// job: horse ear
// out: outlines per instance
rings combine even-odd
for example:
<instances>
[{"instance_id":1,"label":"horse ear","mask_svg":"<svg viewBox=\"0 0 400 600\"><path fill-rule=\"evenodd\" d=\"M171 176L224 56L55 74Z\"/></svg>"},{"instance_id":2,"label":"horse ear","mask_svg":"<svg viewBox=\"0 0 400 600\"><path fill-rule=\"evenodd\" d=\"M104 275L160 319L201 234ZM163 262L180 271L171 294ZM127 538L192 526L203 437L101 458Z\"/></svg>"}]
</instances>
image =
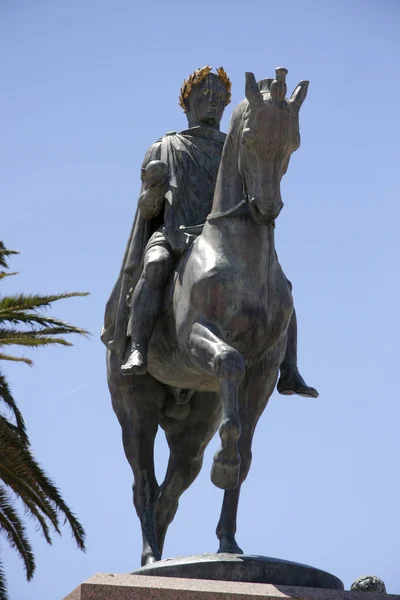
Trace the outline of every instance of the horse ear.
<instances>
[{"instance_id":1,"label":"horse ear","mask_svg":"<svg viewBox=\"0 0 400 600\"><path fill-rule=\"evenodd\" d=\"M290 99L291 103L295 105L295 107L299 110L307 95L308 88L309 84L309 81L301 81L297 86L293 92Z\"/></svg>"},{"instance_id":2,"label":"horse ear","mask_svg":"<svg viewBox=\"0 0 400 600\"><path fill-rule=\"evenodd\" d=\"M246 72L245 75L246 76L245 93L247 99L251 105L259 105L262 101L262 95L256 82L254 74L250 72Z\"/></svg>"}]
</instances>

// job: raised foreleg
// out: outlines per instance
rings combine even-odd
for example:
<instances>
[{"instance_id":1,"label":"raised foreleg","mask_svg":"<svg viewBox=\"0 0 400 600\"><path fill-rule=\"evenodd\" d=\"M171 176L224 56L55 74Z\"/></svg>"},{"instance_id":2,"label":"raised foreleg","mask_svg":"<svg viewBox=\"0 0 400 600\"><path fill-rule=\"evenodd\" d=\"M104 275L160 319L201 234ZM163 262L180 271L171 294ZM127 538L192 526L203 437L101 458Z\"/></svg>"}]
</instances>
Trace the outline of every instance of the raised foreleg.
<instances>
[{"instance_id":1,"label":"raised foreleg","mask_svg":"<svg viewBox=\"0 0 400 600\"><path fill-rule=\"evenodd\" d=\"M218 379L222 406L222 419L219 430L221 441L221 447L214 456L211 477L212 482L218 487L226 490L235 488L238 484L241 458L238 449L238 442L241 431L238 409L238 387L245 373L244 361L241 354L222 340L217 331L211 325L195 322L189 337L188 349L193 363L208 373L215 375Z\"/></svg>"},{"instance_id":2,"label":"raised foreleg","mask_svg":"<svg viewBox=\"0 0 400 600\"><path fill-rule=\"evenodd\" d=\"M242 459L238 485L235 489L225 491L221 513L216 532L220 543L218 553L243 553L236 541L237 513L241 486L249 473L252 457L251 447L254 433L258 420L265 408L270 396L274 389L278 373L281 355L281 349L277 349L267 358L248 370L239 390L239 414L242 425L242 430L239 442L239 451Z\"/></svg>"}]
</instances>

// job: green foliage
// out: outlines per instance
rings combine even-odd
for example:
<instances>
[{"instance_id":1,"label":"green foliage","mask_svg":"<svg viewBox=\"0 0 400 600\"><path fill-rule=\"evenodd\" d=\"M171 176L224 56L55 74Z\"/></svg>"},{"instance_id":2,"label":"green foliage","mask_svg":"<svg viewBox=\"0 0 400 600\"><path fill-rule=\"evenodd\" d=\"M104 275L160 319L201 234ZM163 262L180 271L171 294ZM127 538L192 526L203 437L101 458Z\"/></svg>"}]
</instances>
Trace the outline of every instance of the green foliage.
<instances>
[{"instance_id":1,"label":"green foliage","mask_svg":"<svg viewBox=\"0 0 400 600\"><path fill-rule=\"evenodd\" d=\"M85 550L85 533L82 526L66 504L57 488L41 468L32 454L24 420L12 394L4 374L0 372L0 530L22 559L28 581L32 578L35 570L35 559L31 545L27 537L24 521L14 507L15 498L19 498L24 506L27 516L33 518L47 542L52 543L51 532L60 533L60 516L64 517L69 524L78 547ZM0 296L0 360L23 362L31 366L33 362L28 358L2 352L4 346L18 346L31 347L46 346L54 344L68 346L73 345L62 336L72 334L88 335L87 331L60 320L44 315L43 310L49 308L54 301L77 296L85 296L85 293L66 293L46 296L21 294L12 296ZM7 249L0 241L0 267L8 269L7 257L18 253ZM0 600L8 600L4 569L0 558ZM0 280L15 273L0 271Z\"/></svg>"}]
</instances>

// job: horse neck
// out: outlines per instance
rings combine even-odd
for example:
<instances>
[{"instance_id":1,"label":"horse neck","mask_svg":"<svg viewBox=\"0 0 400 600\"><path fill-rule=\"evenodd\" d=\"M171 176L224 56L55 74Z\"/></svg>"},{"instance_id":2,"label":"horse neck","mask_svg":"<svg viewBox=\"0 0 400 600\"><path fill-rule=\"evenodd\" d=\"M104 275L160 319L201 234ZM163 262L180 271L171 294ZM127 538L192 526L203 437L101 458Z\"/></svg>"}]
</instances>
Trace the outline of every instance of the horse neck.
<instances>
[{"instance_id":1,"label":"horse neck","mask_svg":"<svg viewBox=\"0 0 400 600\"><path fill-rule=\"evenodd\" d=\"M269 267L276 259L274 236L274 225L260 225L254 220L247 205L237 206L244 198L244 189L243 180L238 167L238 159L235 146L229 133L224 147L218 174L211 213L203 231L203 235L219 254L227 256L248 262L250 254L253 258L250 262L253 270L260 271L263 277L268 273Z\"/></svg>"},{"instance_id":2,"label":"horse neck","mask_svg":"<svg viewBox=\"0 0 400 600\"><path fill-rule=\"evenodd\" d=\"M238 158L232 136L231 131L227 137L224 146L217 178L214 195L211 214L228 211L236 206L242 199L244 195L243 188L243 181L238 166Z\"/></svg>"}]
</instances>

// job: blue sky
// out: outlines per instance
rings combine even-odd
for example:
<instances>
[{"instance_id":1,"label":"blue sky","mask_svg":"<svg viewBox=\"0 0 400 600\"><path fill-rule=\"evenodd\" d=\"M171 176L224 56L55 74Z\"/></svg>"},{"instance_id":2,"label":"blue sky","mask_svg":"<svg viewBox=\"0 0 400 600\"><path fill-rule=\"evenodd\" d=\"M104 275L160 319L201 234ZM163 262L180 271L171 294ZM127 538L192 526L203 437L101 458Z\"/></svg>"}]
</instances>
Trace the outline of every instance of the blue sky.
<instances>
[{"instance_id":1,"label":"blue sky","mask_svg":"<svg viewBox=\"0 0 400 600\"><path fill-rule=\"evenodd\" d=\"M284 208L277 223L276 243L282 266L293 283L299 323L299 363L304 377L321 392L318 400L273 395L256 432L252 470L243 488L239 514L238 541L245 551L307 563L332 572L349 585L359 575L372 572L383 578L390 593L400 593L399 438L400 407L398 346L400 285L398 280L399 166L399 4L395 1L249 1L242 5L230 2L140 3L125 0L3 1L0 6L0 75L1 165L1 239L22 254L11 262L20 275L1 285L6 292L90 291L91 297L61 302L52 312L92 331L91 340L77 339L73 349L42 350L34 354L35 368L5 365L13 391L26 417L34 452L85 525L89 539L86 556L75 548L68 530L50 547L30 528L38 565L34 580L27 585L19 558L0 540L13 600L61 599L78 584L97 572L127 572L139 566L141 543L139 525L131 501L132 476L123 453L119 427L111 406L105 378L104 349L98 338L105 303L117 275L136 204L142 158L147 147L167 131L186 128L185 117L177 103L182 79L200 65L224 66L233 82L231 102L221 128L226 131L231 110L244 97L244 71L253 71L258 79L273 76L276 65L288 67L288 84L291 89L302 79L310 79L309 93L301 113L302 146L293 157L282 187ZM209 472L217 440L208 449L201 475L184 497L166 541L165 557L216 551L215 531L223 494L210 483ZM157 442L157 469L160 479L168 455L161 435Z\"/></svg>"}]
</instances>

